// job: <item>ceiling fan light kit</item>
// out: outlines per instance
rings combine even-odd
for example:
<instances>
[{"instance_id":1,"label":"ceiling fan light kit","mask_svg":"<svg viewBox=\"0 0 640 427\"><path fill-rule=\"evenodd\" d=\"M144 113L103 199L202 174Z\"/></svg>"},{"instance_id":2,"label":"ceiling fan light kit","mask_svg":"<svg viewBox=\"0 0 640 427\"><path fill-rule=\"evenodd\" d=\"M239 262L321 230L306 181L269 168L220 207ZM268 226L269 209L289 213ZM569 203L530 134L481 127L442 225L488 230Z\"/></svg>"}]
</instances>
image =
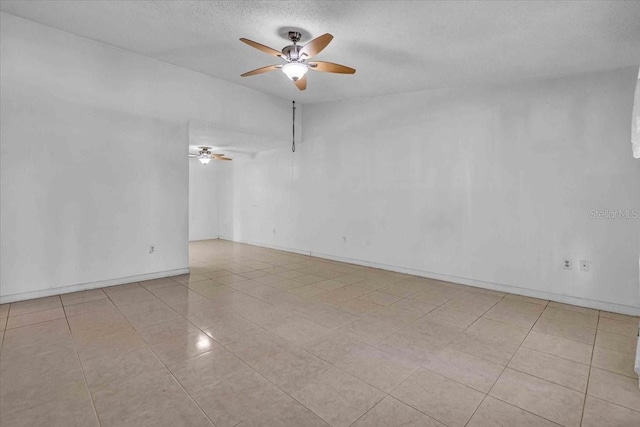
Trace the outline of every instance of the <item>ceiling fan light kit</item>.
<instances>
[{"instance_id":1,"label":"ceiling fan light kit","mask_svg":"<svg viewBox=\"0 0 640 427\"><path fill-rule=\"evenodd\" d=\"M308 69L307 65L302 63L296 62L292 62L287 64L282 67L282 71L287 77L295 82L301 78L307 73Z\"/></svg>"},{"instance_id":2,"label":"ceiling fan light kit","mask_svg":"<svg viewBox=\"0 0 640 427\"><path fill-rule=\"evenodd\" d=\"M309 69L320 72L324 72L344 74L354 74L356 70L352 68L338 64L320 61L306 62L312 57L318 54L330 43L333 38L331 34L327 33L318 37L301 47L297 44L301 38L301 33L294 31L289 31L288 36L293 44L286 46L280 51L245 38L240 38L241 41L272 56L278 57L286 61L286 64L278 64L262 67L245 73L240 76L246 77L280 69L296 86L300 90L306 90L307 84L307 72Z\"/></svg>"}]
</instances>

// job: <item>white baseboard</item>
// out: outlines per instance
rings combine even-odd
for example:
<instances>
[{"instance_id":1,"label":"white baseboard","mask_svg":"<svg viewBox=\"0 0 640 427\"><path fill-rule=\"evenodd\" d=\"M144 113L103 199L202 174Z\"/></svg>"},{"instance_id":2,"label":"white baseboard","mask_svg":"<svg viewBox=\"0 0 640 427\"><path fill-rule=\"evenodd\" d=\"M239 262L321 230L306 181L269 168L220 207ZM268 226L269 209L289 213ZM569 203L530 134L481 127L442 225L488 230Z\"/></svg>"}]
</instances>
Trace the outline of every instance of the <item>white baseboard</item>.
<instances>
[{"instance_id":1,"label":"white baseboard","mask_svg":"<svg viewBox=\"0 0 640 427\"><path fill-rule=\"evenodd\" d=\"M220 235L220 239L289 252L325 259L401 273L475 287L552 301L600 310L634 316L640 316L640 307L607 302L535 290L509 285L501 284L474 279L460 277L379 263L316 252L296 249L243 240L236 240L230 237Z\"/></svg>"},{"instance_id":2,"label":"white baseboard","mask_svg":"<svg viewBox=\"0 0 640 427\"><path fill-rule=\"evenodd\" d=\"M613 303L565 295L502 284L455 276L436 273L373 262L364 261L360 260L320 253L311 252L311 256L326 259L353 264L376 268L422 277L486 289L500 291L518 295L531 297L579 306L589 308L634 316L640 316L640 307Z\"/></svg>"},{"instance_id":3,"label":"white baseboard","mask_svg":"<svg viewBox=\"0 0 640 427\"><path fill-rule=\"evenodd\" d=\"M139 275L113 279L80 284L45 289L41 290L9 295L0 296L0 304L15 302L32 299L75 292L135 282L174 276L185 274L189 274L189 268L178 269Z\"/></svg>"},{"instance_id":4,"label":"white baseboard","mask_svg":"<svg viewBox=\"0 0 640 427\"><path fill-rule=\"evenodd\" d=\"M257 242L240 239L234 239L230 237L226 236L219 236L219 239L233 242L246 244L277 250L308 256L311 256L311 252L308 250L302 250L294 248L278 246L279 245L272 245L264 243Z\"/></svg>"},{"instance_id":5,"label":"white baseboard","mask_svg":"<svg viewBox=\"0 0 640 427\"><path fill-rule=\"evenodd\" d=\"M217 236L208 237L204 238L192 239L189 240L189 243L196 242L198 242L210 240L215 240L220 238L220 236L216 235Z\"/></svg>"}]
</instances>

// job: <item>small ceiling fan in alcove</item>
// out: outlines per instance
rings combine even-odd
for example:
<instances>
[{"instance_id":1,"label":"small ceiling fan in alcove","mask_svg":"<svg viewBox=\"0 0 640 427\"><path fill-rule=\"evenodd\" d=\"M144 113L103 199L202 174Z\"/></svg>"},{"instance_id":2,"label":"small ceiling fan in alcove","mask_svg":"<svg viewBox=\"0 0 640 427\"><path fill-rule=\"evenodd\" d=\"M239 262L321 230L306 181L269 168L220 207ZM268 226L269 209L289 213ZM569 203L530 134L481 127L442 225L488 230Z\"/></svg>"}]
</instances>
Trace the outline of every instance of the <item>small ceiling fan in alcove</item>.
<instances>
[{"instance_id":1,"label":"small ceiling fan in alcove","mask_svg":"<svg viewBox=\"0 0 640 427\"><path fill-rule=\"evenodd\" d=\"M309 69L320 72L336 73L343 74L354 74L356 70L346 66L329 62L317 61L306 62L309 59L318 54L330 43L333 38L331 34L327 33L314 39L303 46L299 46L298 43L302 36L300 32L294 31L288 31L288 37L293 44L286 46L280 51L271 48L251 40L244 38L240 38L241 41L261 51L273 56L283 59L287 63L266 66L245 73L240 76L245 77L251 76L280 69L290 79L291 79L299 90L305 90L307 86L307 81L306 74Z\"/></svg>"},{"instance_id":2,"label":"small ceiling fan in alcove","mask_svg":"<svg viewBox=\"0 0 640 427\"><path fill-rule=\"evenodd\" d=\"M229 161L233 160L231 158L227 157L223 154L213 153L209 150L213 147L200 146L198 154L189 153L189 158L196 158L203 164L208 164L212 160L216 160Z\"/></svg>"}]
</instances>

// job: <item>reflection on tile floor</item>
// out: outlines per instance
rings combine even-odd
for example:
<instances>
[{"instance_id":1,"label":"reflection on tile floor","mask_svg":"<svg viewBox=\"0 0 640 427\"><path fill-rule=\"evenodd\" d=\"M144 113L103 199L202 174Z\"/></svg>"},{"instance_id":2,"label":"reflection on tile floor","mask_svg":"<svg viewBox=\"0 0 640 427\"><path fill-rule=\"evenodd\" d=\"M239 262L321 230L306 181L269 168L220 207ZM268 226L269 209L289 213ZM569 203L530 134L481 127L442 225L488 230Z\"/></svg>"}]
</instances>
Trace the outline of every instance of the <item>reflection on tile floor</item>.
<instances>
[{"instance_id":1,"label":"reflection on tile floor","mask_svg":"<svg viewBox=\"0 0 640 427\"><path fill-rule=\"evenodd\" d=\"M136 426L147 425L196 426L494 426L640 426L640 392L633 368L638 318L567 305L223 241L215 240L191 243L191 274L15 303L0 305L0 425L5 426Z\"/></svg>"}]
</instances>

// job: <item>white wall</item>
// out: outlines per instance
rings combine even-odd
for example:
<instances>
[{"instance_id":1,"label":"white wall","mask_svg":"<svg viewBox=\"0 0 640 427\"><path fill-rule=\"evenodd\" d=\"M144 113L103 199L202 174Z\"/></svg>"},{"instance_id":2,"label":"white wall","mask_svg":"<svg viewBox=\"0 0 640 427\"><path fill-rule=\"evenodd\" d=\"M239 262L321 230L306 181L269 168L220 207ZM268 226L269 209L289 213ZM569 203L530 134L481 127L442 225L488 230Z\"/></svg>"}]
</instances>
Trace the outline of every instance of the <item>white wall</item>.
<instances>
[{"instance_id":1,"label":"white wall","mask_svg":"<svg viewBox=\"0 0 640 427\"><path fill-rule=\"evenodd\" d=\"M218 189L219 185L218 180L218 173L221 166L219 161L212 161L206 165L201 164L197 159L189 159L189 240L193 241L211 239L215 239L219 237L218 219L218 212L219 198Z\"/></svg>"},{"instance_id":2,"label":"white wall","mask_svg":"<svg viewBox=\"0 0 640 427\"><path fill-rule=\"evenodd\" d=\"M2 13L0 24L1 179L0 188L0 302L4 302L180 272L188 266L188 121L204 120L233 128L285 138L289 114L289 103L248 89L56 30ZM156 254L148 255L149 244L156 244Z\"/></svg>"},{"instance_id":3,"label":"white wall","mask_svg":"<svg viewBox=\"0 0 640 427\"><path fill-rule=\"evenodd\" d=\"M497 289L640 315L638 288L639 219L591 219L590 210L640 209L640 165L629 153L629 127L637 69L628 69L492 87L419 92L310 105L304 107L304 136L295 155L286 149L262 153L255 159L236 161L231 172L221 177L223 188L234 188L221 197L227 201L220 211L221 237L311 253ZM592 260L590 273L580 271L579 260ZM561 268L564 256L574 261L571 272Z\"/></svg>"}]
</instances>

